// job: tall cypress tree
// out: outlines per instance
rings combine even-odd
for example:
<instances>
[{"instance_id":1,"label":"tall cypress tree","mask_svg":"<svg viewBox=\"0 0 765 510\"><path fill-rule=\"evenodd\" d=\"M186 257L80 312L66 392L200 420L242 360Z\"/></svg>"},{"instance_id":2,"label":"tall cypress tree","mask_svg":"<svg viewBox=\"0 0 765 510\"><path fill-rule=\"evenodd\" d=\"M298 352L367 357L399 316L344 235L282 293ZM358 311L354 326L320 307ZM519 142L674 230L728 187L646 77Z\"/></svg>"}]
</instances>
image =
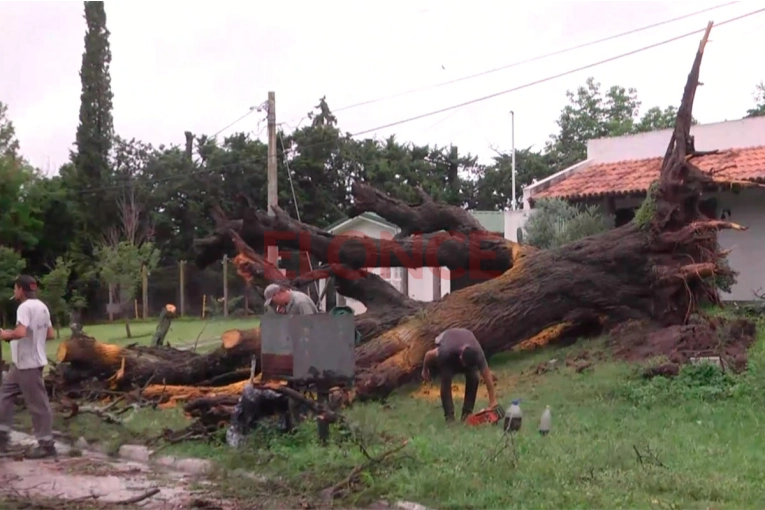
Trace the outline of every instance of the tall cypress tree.
<instances>
[{"instance_id":1,"label":"tall cypress tree","mask_svg":"<svg viewBox=\"0 0 765 510\"><path fill-rule=\"evenodd\" d=\"M85 46L80 73L81 81L81 102L76 139L77 151L73 158L76 171L76 180L81 196L79 202L82 208L81 221L85 237L92 239L101 235L112 219L110 212L114 209L114 204L109 204L108 194L98 190L110 184L109 154L113 140L112 93L111 88L110 71L111 55L104 2L100 1L85 1L84 6L87 29L84 40Z\"/></svg>"}]
</instances>

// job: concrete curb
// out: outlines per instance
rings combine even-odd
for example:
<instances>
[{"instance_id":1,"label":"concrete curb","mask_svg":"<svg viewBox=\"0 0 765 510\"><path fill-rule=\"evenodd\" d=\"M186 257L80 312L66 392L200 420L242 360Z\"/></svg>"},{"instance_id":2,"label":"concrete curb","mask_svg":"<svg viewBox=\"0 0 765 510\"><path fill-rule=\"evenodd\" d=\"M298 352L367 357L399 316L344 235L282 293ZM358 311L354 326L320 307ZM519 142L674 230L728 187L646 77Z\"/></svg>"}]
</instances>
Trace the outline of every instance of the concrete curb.
<instances>
[{"instance_id":1,"label":"concrete curb","mask_svg":"<svg viewBox=\"0 0 765 510\"><path fill-rule=\"evenodd\" d=\"M125 444L120 447L117 456L123 459L150 465L154 465L180 472L193 475L203 475L211 473L217 466L213 461L205 459L193 458L184 458L167 455L155 457L153 455L154 452L145 446Z\"/></svg>"},{"instance_id":2,"label":"concrete curb","mask_svg":"<svg viewBox=\"0 0 765 510\"><path fill-rule=\"evenodd\" d=\"M74 450L92 453L105 458L117 458L131 462L168 469L180 473L198 476L210 474L218 467L214 461L191 457L177 457L169 455L154 457L154 451L143 445L126 444L121 446L116 455L109 455L104 449L89 444L81 437L73 446L56 440L56 447L60 455L68 455ZM262 483L267 483L273 479L240 468L229 471L230 475ZM384 502L385 507L403 510L434 510L417 503L404 501L397 501L393 503ZM11 442L26 446L36 445L37 441L33 436L19 431L11 431Z\"/></svg>"}]
</instances>

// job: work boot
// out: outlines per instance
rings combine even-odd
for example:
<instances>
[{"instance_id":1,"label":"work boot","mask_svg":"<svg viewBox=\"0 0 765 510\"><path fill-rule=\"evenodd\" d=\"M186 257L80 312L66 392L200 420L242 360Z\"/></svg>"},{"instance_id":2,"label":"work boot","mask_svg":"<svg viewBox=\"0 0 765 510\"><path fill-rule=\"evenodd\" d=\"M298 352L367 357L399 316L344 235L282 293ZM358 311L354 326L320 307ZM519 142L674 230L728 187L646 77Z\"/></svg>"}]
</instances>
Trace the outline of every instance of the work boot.
<instances>
[{"instance_id":1,"label":"work boot","mask_svg":"<svg viewBox=\"0 0 765 510\"><path fill-rule=\"evenodd\" d=\"M57 456L57 451L53 440L39 440L37 446L32 448L26 452L25 451L24 457L28 459L42 459Z\"/></svg>"},{"instance_id":2,"label":"work boot","mask_svg":"<svg viewBox=\"0 0 765 510\"><path fill-rule=\"evenodd\" d=\"M7 453L11 448L9 432L0 431L0 453Z\"/></svg>"}]
</instances>

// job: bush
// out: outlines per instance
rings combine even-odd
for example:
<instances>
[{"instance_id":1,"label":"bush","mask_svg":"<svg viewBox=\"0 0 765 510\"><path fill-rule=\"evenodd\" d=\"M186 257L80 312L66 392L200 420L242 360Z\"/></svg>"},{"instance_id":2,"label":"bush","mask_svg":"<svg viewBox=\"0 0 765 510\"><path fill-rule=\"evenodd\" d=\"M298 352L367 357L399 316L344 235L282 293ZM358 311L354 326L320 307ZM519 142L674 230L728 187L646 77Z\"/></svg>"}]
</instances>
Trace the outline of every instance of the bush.
<instances>
[{"instance_id":1,"label":"bush","mask_svg":"<svg viewBox=\"0 0 765 510\"><path fill-rule=\"evenodd\" d=\"M643 407L674 402L687 401L700 401L711 402L744 396L748 390L745 379L741 376L736 376L722 370L718 366L711 363L699 363L699 364L683 366L678 376L674 378L656 377L649 380L635 379L629 381L620 389L621 396L634 405Z\"/></svg>"},{"instance_id":2,"label":"bush","mask_svg":"<svg viewBox=\"0 0 765 510\"><path fill-rule=\"evenodd\" d=\"M524 239L527 244L544 249L554 248L607 230L613 226L612 219L603 214L597 206L586 206L581 208L564 200L555 198L556 199L540 199L535 206L536 211L529 218L524 228L525 232Z\"/></svg>"}]
</instances>

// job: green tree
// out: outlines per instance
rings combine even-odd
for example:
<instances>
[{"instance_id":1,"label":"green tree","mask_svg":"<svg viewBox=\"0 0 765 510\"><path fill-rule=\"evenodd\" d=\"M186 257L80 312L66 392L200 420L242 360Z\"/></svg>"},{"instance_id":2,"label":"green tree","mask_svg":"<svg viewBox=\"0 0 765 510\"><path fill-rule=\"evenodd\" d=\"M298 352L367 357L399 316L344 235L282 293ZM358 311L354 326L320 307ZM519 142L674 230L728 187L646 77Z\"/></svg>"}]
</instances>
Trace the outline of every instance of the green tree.
<instances>
[{"instance_id":1,"label":"green tree","mask_svg":"<svg viewBox=\"0 0 765 510\"><path fill-rule=\"evenodd\" d=\"M524 227L523 239L525 243L539 248L546 249L556 248L565 244L606 231L613 225L612 219L605 215L595 206L579 207L565 200L556 198L554 199L539 199L535 205L535 211L530 216Z\"/></svg>"},{"instance_id":2,"label":"green tree","mask_svg":"<svg viewBox=\"0 0 765 510\"><path fill-rule=\"evenodd\" d=\"M43 225L36 216L39 211L38 206L34 201L29 199L29 190L31 185L41 177L18 153L19 145L15 135L15 129L12 122L6 116L7 108L0 102L0 242L20 252L33 247L38 243Z\"/></svg>"},{"instance_id":3,"label":"green tree","mask_svg":"<svg viewBox=\"0 0 765 510\"><path fill-rule=\"evenodd\" d=\"M638 133L647 132L664 129L674 128L677 114L677 108L673 106L669 106L664 109L657 107L649 108L635 124L633 129L633 133ZM695 125L697 122L695 119L691 122Z\"/></svg>"},{"instance_id":4,"label":"green tree","mask_svg":"<svg viewBox=\"0 0 765 510\"><path fill-rule=\"evenodd\" d=\"M129 322L129 314L126 309L135 297L141 279L142 269L146 265L147 271L152 271L158 265L160 253L151 242L144 242L140 244L135 244L129 241L120 241L115 244L104 243L96 248L96 256L99 276L104 283L115 289L120 305L122 305L127 338L132 338Z\"/></svg>"},{"instance_id":5,"label":"green tree","mask_svg":"<svg viewBox=\"0 0 765 510\"><path fill-rule=\"evenodd\" d=\"M146 221L146 213L134 190L124 192L117 204L120 217L119 227L113 227L108 231L105 241L96 247L97 275L105 284L115 291L124 317L127 337L131 338L129 315L126 309L135 297L144 266L149 273L156 268L160 259L160 252L150 240L154 233Z\"/></svg>"},{"instance_id":6,"label":"green tree","mask_svg":"<svg viewBox=\"0 0 765 510\"><path fill-rule=\"evenodd\" d=\"M18 252L7 246L0 245L0 300L2 312L3 324L8 325L9 302L8 298L12 296L13 283L26 266L26 262Z\"/></svg>"},{"instance_id":7,"label":"green tree","mask_svg":"<svg viewBox=\"0 0 765 510\"><path fill-rule=\"evenodd\" d=\"M71 262L59 256L56 260L55 266L41 279L41 297L46 303L50 310L53 321L57 331L57 337L60 337L61 321L66 320L67 316L70 311L70 307L65 298L67 294L69 280L71 275Z\"/></svg>"},{"instance_id":8,"label":"green tree","mask_svg":"<svg viewBox=\"0 0 765 510\"><path fill-rule=\"evenodd\" d=\"M575 92L567 91L568 104L564 107L557 121L559 132L553 135L546 145L546 152L555 171L561 170L587 159L587 141L599 138L620 136L673 127L677 110L673 107L662 108L656 107L648 109L642 117L638 116L641 104L638 98L636 89L612 85L604 94L600 84L591 77L586 80L585 85L578 88ZM693 123L698 123L694 118Z\"/></svg>"},{"instance_id":9,"label":"green tree","mask_svg":"<svg viewBox=\"0 0 765 510\"><path fill-rule=\"evenodd\" d=\"M761 116L765 116L765 82L760 82L755 88L754 98L755 100L755 107L748 110L746 116L747 118Z\"/></svg>"},{"instance_id":10,"label":"green tree","mask_svg":"<svg viewBox=\"0 0 765 510\"><path fill-rule=\"evenodd\" d=\"M0 102L0 156L18 158L19 143L16 137L15 128L8 118L8 107L4 103Z\"/></svg>"},{"instance_id":11,"label":"green tree","mask_svg":"<svg viewBox=\"0 0 765 510\"><path fill-rule=\"evenodd\" d=\"M76 152L73 156L74 170L70 184L73 192L80 193L76 198L80 205L78 219L81 231L78 235L82 241L81 246L87 254L93 241L102 235L113 219L113 203L102 189L112 183L109 157L113 142L112 93L110 75L111 55L104 2L86 1L84 7L87 30L84 39L84 50L80 72L81 86L79 121L76 134Z\"/></svg>"},{"instance_id":12,"label":"green tree","mask_svg":"<svg viewBox=\"0 0 765 510\"><path fill-rule=\"evenodd\" d=\"M511 154L500 153L493 158L494 162L489 166L477 168L472 195L471 207L479 210L502 210L512 208L512 158ZM516 149L516 199L520 208L523 198L523 187L531 184L535 181L543 179L554 173L548 155L533 151L530 147L525 149Z\"/></svg>"}]
</instances>

